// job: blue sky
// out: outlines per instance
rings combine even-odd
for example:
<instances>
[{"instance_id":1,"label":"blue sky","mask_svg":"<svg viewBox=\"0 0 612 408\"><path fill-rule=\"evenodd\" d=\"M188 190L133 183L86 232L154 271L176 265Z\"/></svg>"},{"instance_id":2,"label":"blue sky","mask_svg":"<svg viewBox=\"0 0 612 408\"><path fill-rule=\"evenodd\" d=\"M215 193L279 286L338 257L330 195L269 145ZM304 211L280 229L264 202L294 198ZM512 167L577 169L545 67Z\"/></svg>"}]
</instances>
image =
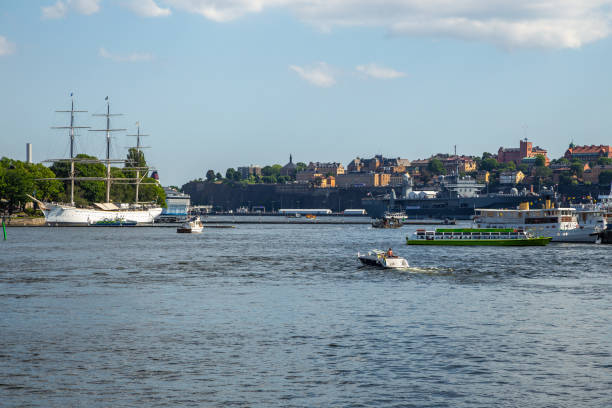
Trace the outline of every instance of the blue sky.
<instances>
[{"instance_id":1,"label":"blue sky","mask_svg":"<svg viewBox=\"0 0 612 408\"><path fill-rule=\"evenodd\" d=\"M149 135L148 161L159 169L162 184L181 184L203 175L210 168L224 173L226 168L252 164L286 163L290 152L296 161L340 161L346 165L354 156L367 157L377 153L414 159L451 151L456 143L459 153L474 154L515 146L524 135L558 158L571 140L578 144L612 144L612 39L612 14L609 0L453 0L296 0L154 0L52 0L48 1L0 1L0 136L0 156L24 159L26 142L33 142L35 161L67 155L67 135L50 127L64 124L67 118L53 111L69 106L72 91L78 107L90 111L78 118L80 124L100 128L104 123L90 114L104 111L104 96L110 96L112 110L126 114L113 123L133 132L136 120ZM103 156L102 137L81 131L77 151ZM114 156L123 157L130 141L121 133L114 137Z\"/></svg>"}]
</instances>

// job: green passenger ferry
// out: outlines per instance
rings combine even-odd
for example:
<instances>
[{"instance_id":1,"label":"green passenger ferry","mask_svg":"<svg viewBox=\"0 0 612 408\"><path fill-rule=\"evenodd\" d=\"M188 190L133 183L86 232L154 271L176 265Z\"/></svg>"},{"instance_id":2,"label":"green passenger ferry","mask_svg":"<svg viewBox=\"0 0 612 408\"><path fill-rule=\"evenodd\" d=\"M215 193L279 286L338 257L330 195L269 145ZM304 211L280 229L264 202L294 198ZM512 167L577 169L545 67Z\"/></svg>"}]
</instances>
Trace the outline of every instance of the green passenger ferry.
<instances>
[{"instance_id":1,"label":"green passenger ferry","mask_svg":"<svg viewBox=\"0 0 612 408\"><path fill-rule=\"evenodd\" d=\"M534 237L529 233L521 229L501 228L487 228L483 229L469 228L462 229L458 228L451 229L437 229L434 231L419 229L415 232L413 238L406 237L406 245L443 245L466 246L545 246L551 241L552 237Z\"/></svg>"}]
</instances>

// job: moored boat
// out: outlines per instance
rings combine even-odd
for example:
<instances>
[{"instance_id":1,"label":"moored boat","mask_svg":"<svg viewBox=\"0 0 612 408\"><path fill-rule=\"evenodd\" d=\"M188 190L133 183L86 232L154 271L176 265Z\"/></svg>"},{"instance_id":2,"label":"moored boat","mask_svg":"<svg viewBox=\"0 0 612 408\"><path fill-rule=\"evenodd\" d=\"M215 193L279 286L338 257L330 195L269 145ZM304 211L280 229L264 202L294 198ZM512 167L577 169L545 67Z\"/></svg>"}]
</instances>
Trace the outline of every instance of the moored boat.
<instances>
[{"instance_id":1,"label":"moored boat","mask_svg":"<svg viewBox=\"0 0 612 408\"><path fill-rule=\"evenodd\" d=\"M136 226L138 221L131 220L127 220L124 218L118 216L114 218L104 218L104 219L89 223L89 226L116 227L123 227Z\"/></svg>"},{"instance_id":2,"label":"moored boat","mask_svg":"<svg viewBox=\"0 0 612 408\"><path fill-rule=\"evenodd\" d=\"M402 222L394 218L386 218L385 216L385 218L373 220L372 223L372 227L375 228L399 228L403 225Z\"/></svg>"},{"instance_id":3,"label":"moored boat","mask_svg":"<svg viewBox=\"0 0 612 408\"><path fill-rule=\"evenodd\" d=\"M106 118L106 128L92 130L87 126L75 126L75 114L87 111L75 110L73 94L69 110L57 111L70 114L70 121L68 126L54 127L58 129L69 129L70 147L70 156L66 159L50 159L45 162L65 163L70 165L68 177L60 178L55 177L41 180L58 180L69 181L70 203L56 203L42 202L34 197L30 196L39 206L45 217L47 225L60 226L83 225L89 225L117 217L136 222L140 224L147 223L153 223L155 218L161 214L162 208L155 204L148 204L139 202L139 185L151 183L143 182L144 178L152 168L148 167L136 167L132 162L129 167L124 167L123 171L135 171L135 175L119 178L111 177L111 164L127 164L126 160L120 159L114 159L110 158L111 146L111 133L126 130L110 128L110 118L117 115L110 112L110 103L106 97L106 112L95 116L101 116ZM93 132L104 132L106 136L106 159L80 158L75 153L75 131L80 129L88 129ZM106 195L104 203L93 203L93 206L86 208L76 206L74 195L76 181L104 181L106 186ZM110 192L112 183L135 184L135 203L111 203ZM79 163L99 163L105 165L107 174L103 177L80 177L74 165ZM138 134L128 136L137 136L137 144L134 148L137 154L141 153L140 137L148 135L140 134L140 127L138 124Z\"/></svg>"},{"instance_id":4,"label":"moored boat","mask_svg":"<svg viewBox=\"0 0 612 408\"><path fill-rule=\"evenodd\" d=\"M179 227L177 229L177 233L201 233L203 229L203 225L199 217L196 217L184 223Z\"/></svg>"},{"instance_id":5,"label":"moored boat","mask_svg":"<svg viewBox=\"0 0 612 408\"><path fill-rule=\"evenodd\" d=\"M406 245L441 245L464 246L542 246L546 245L551 241L551 237L536 237L523 230L507 228L452 228L450 229L440 229L432 230L418 229L414 234L413 238L406 237Z\"/></svg>"},{"instance_id":6,"label":"moored boat","mask_svg":"<svg viewBox=\"0 0 612 408\"><path fill-rule=\"evenodd\" d=\"M530 209L528 203L522 203L518 209L475 209L474 225L478 228L501 228L522 229L538 236L551 237L553 242L576 242L595 243L597 239L593 234L601 230L603 225L603 216L599 214L584 214L590 220L580 225L576 208L564 208L554 207L548 201L545 208Z\"/></svg>"}]
</instances>

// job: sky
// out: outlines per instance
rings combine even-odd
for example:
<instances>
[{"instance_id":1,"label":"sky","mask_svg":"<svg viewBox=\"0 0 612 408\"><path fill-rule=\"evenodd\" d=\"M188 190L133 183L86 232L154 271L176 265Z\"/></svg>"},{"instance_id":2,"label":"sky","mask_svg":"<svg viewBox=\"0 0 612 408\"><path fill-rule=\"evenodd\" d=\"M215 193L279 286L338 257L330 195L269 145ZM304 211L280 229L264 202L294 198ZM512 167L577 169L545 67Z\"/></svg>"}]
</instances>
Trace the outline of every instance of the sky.
<instances>
[{"instance_id":1,"label":"sky","mask_svg":"<svg viewBox=\"0 0 612 408\"><path fill-rule=\"evenodd\" d=\"M112 112L124 114L113 118L112 127L128 129L113 135L113 157L124 157L137 121L147 137L147 162L157 168L163 185L180 185L204 175L209 168L224 173L227 168L248 165L286 164L291 153L295 161L337 161L346 165L355 157L370 157L375 154L412 159L450 152L479 155L484 151L496 152L500 146L516 148L523 137L548 150L551 157L561 157L570 142L580 144L612 144L612 0L95 0L58 0L22 1L0 0L0 155L25 160L25 143L32 142L34 162L68 156L68 132L50 127L66 125L68 116L54 111L69 108L73 92L77 108L89 112L77 115L77 125L104 128L103 118L91 116L105 111L105 99L108 95ZM77 152L104 156L104 135L82 130L77 139Z\"/></svg>"}]
</instances>

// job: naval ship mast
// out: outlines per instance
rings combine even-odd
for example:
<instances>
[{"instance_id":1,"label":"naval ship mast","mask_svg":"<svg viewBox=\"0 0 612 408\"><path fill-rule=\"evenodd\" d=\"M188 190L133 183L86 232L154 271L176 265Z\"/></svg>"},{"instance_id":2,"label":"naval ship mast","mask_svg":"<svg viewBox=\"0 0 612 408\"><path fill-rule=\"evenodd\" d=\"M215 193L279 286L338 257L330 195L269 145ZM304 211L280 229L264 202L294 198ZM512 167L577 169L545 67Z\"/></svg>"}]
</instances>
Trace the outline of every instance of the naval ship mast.
<instances>
[{"instance_id":1,"label":"naval ship mast","mask_svg":"<svg viewBox=\"0 0 612 408\"><path fill-rule=\"evenodd\" d=\"M74 207L74 192L75 172L75 168L74 164L75 160L74 155L75 129L87 129L91 127L87 126L75 126L75 113L84 113L88 111L84 110L74 110L74 97L72 92L71 95L71 110L58 110L55 112L62 113L70 113L70 126L62 126L52 127L52 129L69 129L70 145L70 174L69 178L71 182L70 197L70 205Z\"/></svg>"},{"instance_id":2,"label":"naval ship mast","mask_svg":"<svg viewBox=\"0 0 612 408\"><path fill-rule=\"evenodd\" d=\"M106 162L106 175L105 179L106 185L106 203L110 203L111 172L111 162L116 162L117 160L110 159L111 132L126 131L126 129L110 129L110 117L120 116L123 114L110 114L110 102L108 96L105 99L107 107L105 114L92 114L95 116L106 117L106 129L91 129L88 131L95 132L105 132L106 136L106 159L102 161Z\"/></svg>"}]
</instances>

